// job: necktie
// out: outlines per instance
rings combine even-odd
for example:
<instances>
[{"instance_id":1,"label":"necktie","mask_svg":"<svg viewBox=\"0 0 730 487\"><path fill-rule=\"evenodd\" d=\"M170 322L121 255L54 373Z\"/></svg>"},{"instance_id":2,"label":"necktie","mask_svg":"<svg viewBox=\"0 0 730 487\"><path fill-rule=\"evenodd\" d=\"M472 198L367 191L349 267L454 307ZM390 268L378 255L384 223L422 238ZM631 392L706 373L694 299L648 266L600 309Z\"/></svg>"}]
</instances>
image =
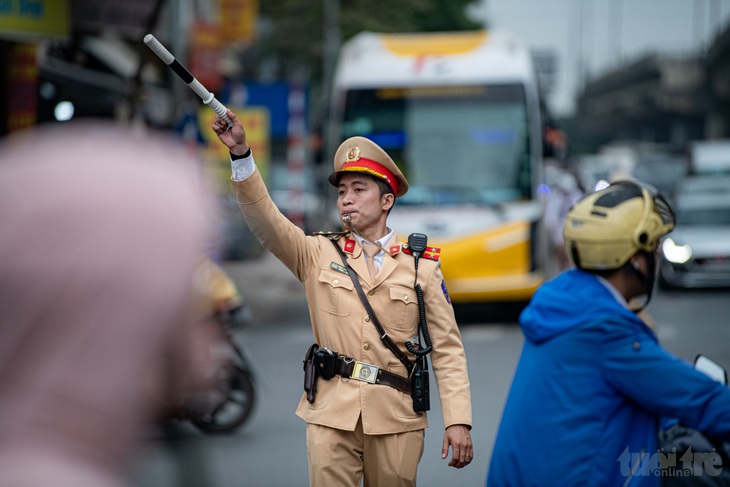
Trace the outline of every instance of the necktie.
<instances>
[{"instance_id":1,"label":"necktie","mask_svg":"<svg viewBox=\"0 0 730 487\"><path fill-rule=\"evenodd\" d=\"M371 279L375 278L378 272L378 270L375 264L374 259L375 255L381 250L380 244L375 243L363 242L363 251L367 256L366 263Z\"/></svg>"}]
</instances>

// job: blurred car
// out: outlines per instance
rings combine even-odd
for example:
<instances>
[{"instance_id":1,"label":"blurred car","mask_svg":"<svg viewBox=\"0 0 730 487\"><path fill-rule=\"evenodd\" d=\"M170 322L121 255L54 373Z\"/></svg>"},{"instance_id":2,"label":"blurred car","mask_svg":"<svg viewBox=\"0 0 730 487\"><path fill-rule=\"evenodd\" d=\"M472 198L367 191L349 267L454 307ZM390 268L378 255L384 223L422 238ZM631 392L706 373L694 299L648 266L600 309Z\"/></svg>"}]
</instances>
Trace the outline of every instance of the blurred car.
<instances>
[{"instance_id":1,"label":"blurred car","mask_svg":"<svg viewBox=\"0 0 730 487\"><path fill-rule=\"evenodd\" d=\"M678 185L676 194L679 196L686 194L709 194L707 193L726 195L730 194L730 174L721 174L719 175L703 175L693 176L686 178Z\"/></svg>"},{"instance_id":2,"label":"blurred car","mask_svg":"<svg viewBox=\"0 0 730 487\"><path fill-rule=\"evenodd\" d=\"M659 285L664 288L695 288L730 287L730 191L723 192L698 191L700 192L684 192L677 195L676 202L676 215L677 221L675 230L666 237L662 243L660 255Z\"/></svg>"}]
</instances>

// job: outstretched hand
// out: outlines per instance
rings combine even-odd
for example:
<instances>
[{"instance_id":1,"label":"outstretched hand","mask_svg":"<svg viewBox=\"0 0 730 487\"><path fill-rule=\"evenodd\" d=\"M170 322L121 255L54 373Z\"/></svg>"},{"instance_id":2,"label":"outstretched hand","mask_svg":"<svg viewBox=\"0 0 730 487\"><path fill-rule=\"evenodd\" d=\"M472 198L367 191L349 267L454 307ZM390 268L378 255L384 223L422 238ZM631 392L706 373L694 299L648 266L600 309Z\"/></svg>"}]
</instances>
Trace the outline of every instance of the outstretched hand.
<instances>
[{"instance_id":1,"label":"outstretched hand","mask_svg":"<svg viewBox=\"0 0 730 487\"><path fill-rule=\"evenodd\" d=\"M448 465L457 468L462 468L468 465L473 459L473 445L468 427L464 425L451 425L446 430L444 436L442 450L442 459L447 458L449 446L452 448L452 457Z\"/></svg>"},{"instance_id":2,"label":"outstretched hand","mask_svg":"<svg viewBox=\"0 0 730 487\"><path fill-rule=\"evenodd\" d=\"M244 155L249 149L246 134L242 124L232 111L228 109L226 114L233 124L229 129L227 121L217 116L212 125L212 129L217 135L220 141L227 146L230 152L235 155Z\"/></svg>"}]
</instances>

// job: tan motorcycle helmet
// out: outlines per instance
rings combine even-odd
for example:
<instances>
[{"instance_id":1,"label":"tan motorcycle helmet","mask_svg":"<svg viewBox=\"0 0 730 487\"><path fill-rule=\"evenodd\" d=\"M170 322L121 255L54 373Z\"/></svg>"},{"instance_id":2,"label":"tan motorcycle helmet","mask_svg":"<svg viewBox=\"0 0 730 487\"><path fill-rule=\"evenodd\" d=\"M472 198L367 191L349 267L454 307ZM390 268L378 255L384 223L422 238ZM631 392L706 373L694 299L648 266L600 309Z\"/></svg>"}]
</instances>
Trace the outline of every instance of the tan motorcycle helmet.
<instances>
[{"instance_id":1,"label":"tan motorcycle helmet","mask_svg":"<svg viewBox=\"0 0 730 487\"><path fill-rule=\"evenodd\" d=\"M566 217L563 232L567 252L573 264L580 269L596 271L617 269L625 265L636 252L654 252L663 236L669 233L675 227L675 216L669 203L652 186L633 180L622 180L613 183L601 190L588 194L574 204Z\"/></svg>"}]
</instances>

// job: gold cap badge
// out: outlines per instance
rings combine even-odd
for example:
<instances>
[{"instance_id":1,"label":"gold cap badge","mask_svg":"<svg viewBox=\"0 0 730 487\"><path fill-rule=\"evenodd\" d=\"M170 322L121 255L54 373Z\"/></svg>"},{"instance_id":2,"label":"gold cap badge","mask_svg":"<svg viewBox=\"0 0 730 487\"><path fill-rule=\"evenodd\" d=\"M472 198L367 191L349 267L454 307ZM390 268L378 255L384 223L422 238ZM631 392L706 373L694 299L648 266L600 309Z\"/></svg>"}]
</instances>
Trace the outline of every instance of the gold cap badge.
<instances>
[{"instance_id":1,"label":"gold cap badge","mask_svg":"<svg viewBox=\"0 0 730 487\"><path fill-rule=\"evenodd\" d=\"M359 147L356 146L354 147L349 148L346 154L346 162L354 162L359 160L360 158L360 151Z\"/></svg>"}]
</instances>

